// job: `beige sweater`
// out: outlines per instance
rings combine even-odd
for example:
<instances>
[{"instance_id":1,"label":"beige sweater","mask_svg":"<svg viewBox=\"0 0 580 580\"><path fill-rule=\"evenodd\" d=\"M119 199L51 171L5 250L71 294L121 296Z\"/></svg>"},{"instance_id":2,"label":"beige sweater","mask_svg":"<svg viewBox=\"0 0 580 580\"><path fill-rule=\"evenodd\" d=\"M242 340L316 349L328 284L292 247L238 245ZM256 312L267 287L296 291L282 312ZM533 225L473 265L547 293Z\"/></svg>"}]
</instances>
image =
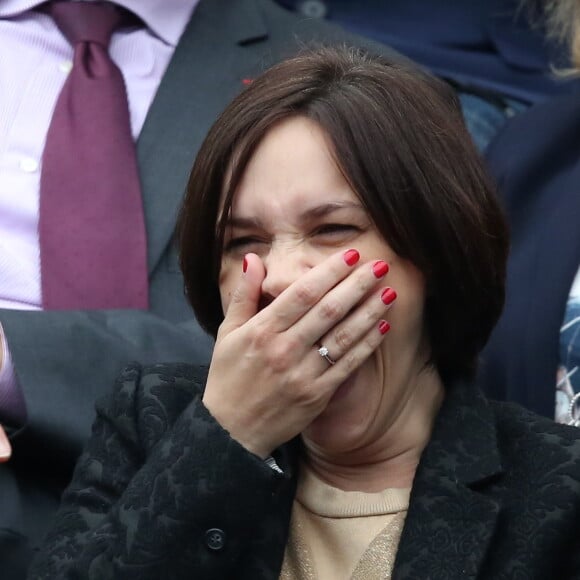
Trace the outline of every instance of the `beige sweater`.
<instances>
[{"instance_id":1,"label":"beige sweater","mask_svg":"<svg viewBox=\"0 0 580 580\"><path fill-rule=\"evenodd\" d=\"M290 526L290 530L280 580L389 580L391 573L409 501L410 489L388 489L378 493L346 492L333 487L323 482L302 464L296 497L294 502Z\"/></svg>"}]
</instances>

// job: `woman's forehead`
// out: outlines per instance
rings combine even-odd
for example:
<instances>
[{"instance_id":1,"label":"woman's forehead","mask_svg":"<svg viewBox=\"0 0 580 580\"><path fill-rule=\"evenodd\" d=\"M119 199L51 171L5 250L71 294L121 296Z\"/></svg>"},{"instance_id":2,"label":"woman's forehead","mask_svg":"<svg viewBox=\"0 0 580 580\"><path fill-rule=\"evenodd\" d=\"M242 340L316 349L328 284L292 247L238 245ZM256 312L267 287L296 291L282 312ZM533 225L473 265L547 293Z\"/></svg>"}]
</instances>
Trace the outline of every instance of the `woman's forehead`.
<instances>
[{"instance_id":1,"label":"woman's forehead","mask_svg":"<svg viewBox=\"0 0 580 580\"><path fill-rule=\"evenodd\" d=\"M327 201L329 196L334 197L339 201L355 197L338 166L332 153L326 136L316 123L304 117L286 119L269 130L257 146L245 167L236 186L234 206L238 207L253 201L274 199L288 201L295 200L301 203L307 203L322 197Z\"/></svg>"}]
</instances>

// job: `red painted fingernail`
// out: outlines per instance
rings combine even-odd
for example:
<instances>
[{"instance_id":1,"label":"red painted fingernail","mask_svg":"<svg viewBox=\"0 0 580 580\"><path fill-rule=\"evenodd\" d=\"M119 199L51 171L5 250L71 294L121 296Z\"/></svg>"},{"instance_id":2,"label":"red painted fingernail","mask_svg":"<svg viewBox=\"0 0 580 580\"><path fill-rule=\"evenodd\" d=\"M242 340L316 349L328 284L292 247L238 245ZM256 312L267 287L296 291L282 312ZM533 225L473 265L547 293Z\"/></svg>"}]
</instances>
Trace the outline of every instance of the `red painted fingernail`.
<instances>
[{"instance_id":1,"label":"red painted fingernail","mask_svg":"<svg viewBox=\"0 0 580 580\"><path fill-rule=\"evenodd\" d=\"M389 330L390 329L390 325L387 321L383 320L381 320L378 327L380 332L382 335L386 334Z\"/></svg>"},{"instance_id":2,"label":"red painted fingernail","mask_svg":"<svg viewBox=\"0 0 580 580\"><path fill-rule=\"evenodd\" d=\"M246 257L244 257L243 260L243 266L242 264L243 273L246 273L248 265L248 263Z\"/></svg>"},{"instance_id":3,"label":"red painted fingernail","mask_svg":"<svg viewBox=\"0 0 580 580\"><path fill-rule=\"evenodd\" d=\"M397 295L395 291L391 288L387 288L382 292L381 297L382 302L386 305L389 305L396 299Z\"/></svg>"},{"instance_id":4,"label":"red painted fingernail","mask_svg":"<svg viewBox=\"0 0 580 580\"><path fill-rule=\"evenodd\" d=\"M345 261L348 266L352 266L358 262L360 258L360 255L358 251L354 249L350 249L345 252L343 256L344 261Z\"/></svg>"},{"instance_id":5,"label":"red painted fingernail","mask_svg":"<svg viewBox=\"0 0 580 580\"><path fill-rule=\"evenodd\" d=\"M372 269L374 274L376 278L380 278L384 276L388 272L389 268L388 264L385 262L381 260L374 262Z\"/></svg>"}]
</instances>

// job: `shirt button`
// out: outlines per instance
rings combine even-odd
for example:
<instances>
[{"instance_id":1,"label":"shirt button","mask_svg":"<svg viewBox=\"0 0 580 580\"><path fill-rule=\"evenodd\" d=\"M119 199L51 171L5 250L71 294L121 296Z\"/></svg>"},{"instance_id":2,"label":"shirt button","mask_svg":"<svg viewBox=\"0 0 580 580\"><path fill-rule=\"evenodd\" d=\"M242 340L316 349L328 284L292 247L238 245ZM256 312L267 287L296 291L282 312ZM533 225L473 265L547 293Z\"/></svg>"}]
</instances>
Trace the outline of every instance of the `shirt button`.
<instances>
[{"instance_id":1,"label":"shirt button","mask_svg":"<svg viewBox=\"0 0 580 580\"><path fill-rule=\"evenodd\" d=\"M205 534L205 538L206 544L209 549L213 551L218 551L222 550L225 546L226 539L226 535L224 531L218 528L212 528L207 530Z\"/></svg>"},{"instance_id":2,"label":"shirt button","mask_svg":"<svg viewBox=\"0 0 580 580\"><path fill-rule=\"evenodd\" d=\"M39 164L35 159L29 158L24 158L19 161L19 166L21 170L27 173L33 173L37 171Z\"/></svg>"},{"instance_id":3,"label":"shirt button","mask_svg":"<svg viewBox=\"0 0 580 580\"><path fill-rule=\"evenodd\" d=\"M58 66L61 72L69 74L73 67L73 62L71 61L61 61Z\"/></svg>"}]
</instances>

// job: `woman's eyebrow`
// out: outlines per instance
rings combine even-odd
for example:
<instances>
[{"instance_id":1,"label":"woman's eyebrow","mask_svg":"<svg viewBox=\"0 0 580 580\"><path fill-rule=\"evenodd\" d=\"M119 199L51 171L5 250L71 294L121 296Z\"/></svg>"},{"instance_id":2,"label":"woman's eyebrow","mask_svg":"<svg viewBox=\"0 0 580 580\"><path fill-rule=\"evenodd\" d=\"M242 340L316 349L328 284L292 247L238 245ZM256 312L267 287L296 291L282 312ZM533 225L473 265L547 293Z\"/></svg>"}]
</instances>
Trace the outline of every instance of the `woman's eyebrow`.
<instances>
[{"instance_id":1,"label":"woman's eyebrow","mask_svg":"<svg viewBox=\"0 0 580 580\"><path fill-rule=\"evenodd\" d=\"M330 202L317 205L308 208L301 213L298 218L300 222L304 222L325 216L339 210L350 209L358 210L362 212L365 211L360 203L348 201L349 202ZM249 229L258 229L262 227L263 223L261 219L255 216L237 216L233 215L226 221L225 226L230 228Z\"/></svg>"},{"instance_id":2,"label":"woman's eyebrow","mask_svg":"<svg viewBox=\"0 0 580 580\"><path fill-rule=\"evenodd\" d=\"M309 208L300 215L300 219L303 221L314 218L320 218L339 210L348 209L352 209L361 211L365 211L361 204L359 202L351 201L345 201L343 202L330 202L317 205Z\"/></svg>"}]
</instances>

